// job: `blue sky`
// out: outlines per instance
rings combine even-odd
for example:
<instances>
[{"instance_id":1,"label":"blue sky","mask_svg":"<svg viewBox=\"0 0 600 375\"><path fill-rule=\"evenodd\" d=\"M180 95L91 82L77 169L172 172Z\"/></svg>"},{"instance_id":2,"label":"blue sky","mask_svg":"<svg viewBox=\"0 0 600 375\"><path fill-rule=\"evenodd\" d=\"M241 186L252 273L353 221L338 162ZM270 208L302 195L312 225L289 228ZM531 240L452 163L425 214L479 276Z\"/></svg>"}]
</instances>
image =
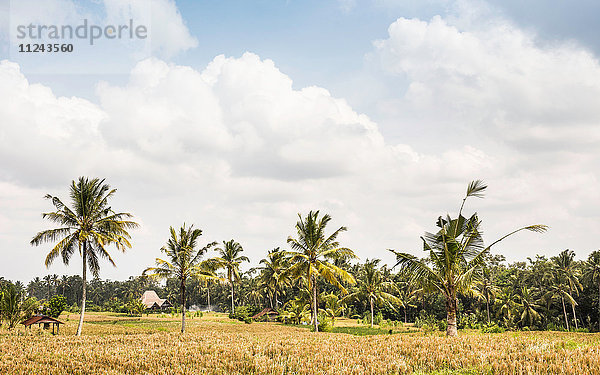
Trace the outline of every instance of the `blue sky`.
<instances>
[{"instance_id":1,"label":"blue sky","mask_svg":"<svg viewBox=\"0 0 600 375\"><path fill-rule=\"evenodd\" d=\"M519 225L542 223L557 229L541 236L525 234L498 248L512 261L539 253L550 256L570 247L582 258L600 246L589 236L599 219L600 110L596 99L600 93L600 27L596 19L600 5L591 1L358 1L189 1L151 0L152 7L139 0L16 0L0 0L0 219L0 253L7 267L0 269L0 275L25 280L44 273L76 273L57 263L48 272L40 261L21 266L22 257L39 258L49 249L27 245L33 233L48 226L39 215L50 208L42 198L47 192L64 197L70 180L80 175L102 176L119 190L115 205L134 213L143 226L135 235L132 253L116 255L118 269L104 268L101 277L122 278L137 274L152 263L171 226L194 223L205 231L208 240L239 239L255 265L269 248L284 246L299 213L320 208L334 216L334 224L351 228L343 238L360 256L393 262L387 247L419 253L419 235L432 227L438 215L454 212L468 182L481 177L491 185L486 199L471 202L467 209L481 212L489 241ZM153 24L152 42L76 44L77 53L69 55L22 55L6 39L16 22L77 23L84 17L97 22L120 22L129 17Z\"/></svg>"}]
</instances>

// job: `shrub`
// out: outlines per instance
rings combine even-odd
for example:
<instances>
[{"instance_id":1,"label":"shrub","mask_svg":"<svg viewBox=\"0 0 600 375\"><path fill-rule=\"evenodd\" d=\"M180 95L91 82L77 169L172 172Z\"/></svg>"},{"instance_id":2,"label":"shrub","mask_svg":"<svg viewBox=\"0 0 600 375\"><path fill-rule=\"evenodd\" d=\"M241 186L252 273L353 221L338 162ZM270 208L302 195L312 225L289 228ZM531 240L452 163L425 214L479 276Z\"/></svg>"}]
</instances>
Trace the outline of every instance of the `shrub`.
<instances>
[{"instance_id":1,"label":"shrub","mask_svg":"<svg viewBox=\"0 0 600 375\"><path fill-rule=\"evenodd\" d=\"M330 332L331 330L332 324L330 319L325 316L319 314L318 319L318 328L319 332ZM314 325L311 325L310 328L311 331L314 331Z\"/></svg>"},{"instance_id":2,"label":"shrub","mask_svg":"<svg viewBox=\"0 0 600 375\"><path fill-rule=\"evenodd\" d=\"M248 306L239 306L235 308L235 312L229 314L229 318L232 319L236 319L240 321L242 321L248 324L252 323L251 312Z\"/></svg>"},{"instance_id":3,"label":"shrub","mask_svg":"<svg viewBox=\"0 0 600 375\"><path fill-rule=\"evenodd\" d=\"M48 302L45 312L49 317L58 318L63 311L64 311L67 306L66 298L62 295L54 295Z\"/></svg>"},{"instance_id":4,"label":"shrub","mask_svg":"<svg viewBox=\"0 0 600 375\"><path fill-rule=\"evenodd\" d=\"M493 322L495 323L485 324L481 330L482 333L501 333L505 332L505 329L504 328L497 325L497 323Z\"/></svg>"}]
</instances>

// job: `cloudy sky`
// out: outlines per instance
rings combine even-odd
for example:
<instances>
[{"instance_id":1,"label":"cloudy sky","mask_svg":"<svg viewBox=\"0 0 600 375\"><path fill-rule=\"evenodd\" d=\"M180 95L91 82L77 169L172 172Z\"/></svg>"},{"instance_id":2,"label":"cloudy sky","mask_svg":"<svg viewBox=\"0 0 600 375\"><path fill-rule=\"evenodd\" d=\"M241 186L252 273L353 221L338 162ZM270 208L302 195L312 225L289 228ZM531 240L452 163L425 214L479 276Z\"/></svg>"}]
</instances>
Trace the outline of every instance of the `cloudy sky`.
<instances>
[{"instance_id":1,"label":"cloudy sky","mask_svg":"<svg viewBox=\"0 0 600 375\"><path fill-rule=\"evenodd\" d=\"M376 257L392 264L388 247L421 255L419 235L434 230L437 216L456 213L469 180L484 179L489 186L486 198L468 201L466 212L481 214L487 243L521 225L544 223L552 228L545 234L524 233L503 242L492 250L514 261L540 254L551 256L569 247L581 258L600 247L595 235L600 219L599 167L600 163L600 27L596 20L600 5L590 1L540 1L360 0L279 1L65 0L0 0L0 276L24 281L49 273L80 274L79 258L66 267L57 262L47 270L42 262L51 245L32 248L28 243L37 231L51 227L40 216L53 208L42 196L48 193L67 199L69 181L82 175L103 177L118 191L112 204L115 210L133 213L142 227L133 232L133 249L115 256L117 268L104 264L101 278L124 279L151 265L168 237L168 227L192 223L203 230L205 242L237 239L255 266L270 248L285 245L299 214L317 208L332 215L331 230L343 225L350 229L339 238L363 259ZM146 40L99 40L91 47L87 41L75 41L73 54L19 54L18 41L15 27L30 24L79 25L85 19L94 24L123 24L130 19L151 29Z\"/></svg>"}]
</instances>

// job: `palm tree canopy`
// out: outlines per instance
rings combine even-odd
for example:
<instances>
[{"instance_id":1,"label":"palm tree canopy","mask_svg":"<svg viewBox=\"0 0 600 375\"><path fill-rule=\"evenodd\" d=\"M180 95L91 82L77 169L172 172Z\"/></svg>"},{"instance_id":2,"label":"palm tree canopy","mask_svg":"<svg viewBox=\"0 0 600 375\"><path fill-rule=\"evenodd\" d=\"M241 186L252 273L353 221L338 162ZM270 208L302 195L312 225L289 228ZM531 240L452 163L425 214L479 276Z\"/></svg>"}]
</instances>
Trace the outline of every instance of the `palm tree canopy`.
<instances>
[{"instance_id":1,"label":"palm tree canopy","mask_svg":"<svg viewBox=\"0 0 600 375\"><path fill-rule=\"evenodd\" d=\"M547 225L532 225L520 228L505 235L486 247L484 243L480 229L481 223L476 213L467 218L461 214L467 197L483 197L483 193L487 186L479 180L470 183L465 197L462 202L458 217L453 220L448 214L445 218L439 217L435 225L440 229L435 233L425 233L422 239L424 251L428 252L428 259L421 260L411 254L390 250L397 256L397 262L395 266L400 266L401 271L413 279L418 280L426 287L439 290L446 296L450 296L456 292L466 295L478 295L474 287L477 281L481 279L485 258L491 247L506 238L520 231L525 230L537 232L543 232L547 230Z\"/></svg>"},{"instance_id":2,"label":"palm tree canopy","mask_svg":"<svg viewBox=\"0 0 600 375\"><path fill-rule=\"evenodd\" d=\"M212 242L201 248L197 249L199 237L203 234L201 229L194 229L192 225L188 227L184 224L180 229L178 234L174 227L170 227L170 237L166 244L161 250L167 257L166 259L156 258L156 267L149 267L143 273L143 275L150 274L153 278L162 279L173 277L181 280L185 280L190 277L217 279L214 273L214 268L210 261L202 261L202 258L210 248L216 245L216 242Z\"/></svg>"},{"instance_id":3,"label":"palm tree canopy","mask_svg":"<svg viewBox=\"0 0 600 375\"><path fill-rule=\"evenodd\" d=\"M99 257L105 258L114 266L114 262L107 250L107 246L113 244L121 251L131 247L129 230L137 228L138 224L130 220L133 216L128 213L115 213L109 205L109 200L116 191L106 184L104 179L80 177L77 181L72 181L70 191L71 207L68 206L57 197L48 194L44 197L51 201L56 210L52 212L43 213L42 217L56 224L58 228L42 231L36 234L30 243L36 246L47 242L56 243L44 260L47 267L58 257L62 258L64 264L68 265L71 256L77 251L81 252L81 245L87 246L86 254L88 267L96 278L99 273Z\"/></svg>"},{"instance_id":4,"label":"palm tree canopy","mask_svg":"<svg viewBox=\"0 0 600 375\"><path fill-rule=\"evenodd\" d=\"M238 281L240 278L239 268L242 262L249 262L249 259L245 256L239 255L243 250L242 246L237 242L233 240L223 242L224 247L216 249L219 255L219 256L211 259L218 267L227 269L227 278L231 281Z\"/></svg>"},{"instance_id":5,"label":"palm tree canopy","mask_svg":"<svg viewBox=\"0 0 600 375\"><path fill-rule=\"evenodd\" d=\"M349 273L331 262L337 259L348 259L357 258L352 249L341 247L337 239L339 234L348 229L342 226L328 236L325 233L326 226L331 220L331 216L326 214L319 218L319 211L312 211L304 218L300 215L296 226L297 238L289 237L287 241L292 250L286 253L290 258L291 267L287 270L293 278L307 277L322 277L329 283L339 288L344 293L348 293L341 282L345 282L351 285L355 283L354 277Z\"/></svg>"},{"instance_id":6,"label":"palm tree canopy","mask_svg":"<svg viewBox=\"0 0 600 375\"><path fill-rule=\"evenodd\" d=\"M372 301L379 306L386 304L395 311L397 306L404 307L404 302L393 294L399 292L397 286L392 282L384 280L380 271L377 266L380 261L379 258L371 261L367 260L360 275L357 287L352 293L342 299L342 304L353 300Z\"/></svg>"}]
</instances>

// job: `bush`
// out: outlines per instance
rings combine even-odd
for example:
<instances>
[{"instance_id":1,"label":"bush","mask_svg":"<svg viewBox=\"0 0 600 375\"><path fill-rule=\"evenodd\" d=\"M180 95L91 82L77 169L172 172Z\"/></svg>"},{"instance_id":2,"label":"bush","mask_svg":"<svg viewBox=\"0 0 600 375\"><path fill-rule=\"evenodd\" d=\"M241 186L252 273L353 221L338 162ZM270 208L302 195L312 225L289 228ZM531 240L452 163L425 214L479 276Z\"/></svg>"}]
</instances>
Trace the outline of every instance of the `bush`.
<instances>
[{"instance_id":1,"label":"bush","mask_svg":"<svg viewBox=\"0 0 600 375\"><path fill-rule=\"evenodd\" d=\"M248 308L248 306L240 306L235 308L235 312L229 314L229 318L232 319L236 319L245 323L248 324L252 323L251 313L251 309Z\"/></svg>"},{"instance_id":2,"label":"bush","mask_svg":"<svg viewBox=\"0 0 600 375\"><path fill-rule=\"evenodd\" d=\"M54 295L48 302L45 310L45 314L49 316L54 318L58 318L63 311L64 311L67 306L66 298L62 295Z\"/></svg>"},{"instance_id":3,"label":"bush","mask_svg":"<svg viewBox=\"0 0 600 375\"><path fill-rule=\"evenodd\" d=\"M481 330L482 333L501 333L505 332L505 329L504 328L497 325L497 323L493 322L495 323L485 324Z\"/></svg>"},{"instance_id":4,"label":"bush","mask_svg":"<svg viewBox=\"0 0 600 375\"><path fill-rule=\"evenodd\" d=\"M318 318L318 328L319 332L327 332L331 331L332 323L329 318L325 317L326 316L319 315ZM314 331L314 325L311 325L310 328L311 331Z\"/></svg>"}]
</instances>

